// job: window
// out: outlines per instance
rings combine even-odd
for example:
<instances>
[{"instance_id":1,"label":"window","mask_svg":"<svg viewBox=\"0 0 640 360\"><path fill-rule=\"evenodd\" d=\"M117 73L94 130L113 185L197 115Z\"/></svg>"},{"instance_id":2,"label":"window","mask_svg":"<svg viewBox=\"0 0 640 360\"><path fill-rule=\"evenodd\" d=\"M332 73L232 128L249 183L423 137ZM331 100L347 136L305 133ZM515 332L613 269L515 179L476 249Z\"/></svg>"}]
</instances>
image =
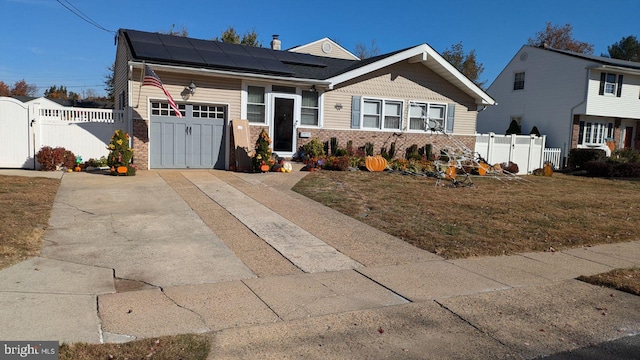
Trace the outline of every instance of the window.
<instances>
[{"instance_id":1,"label":"window","mask_svg":"<svg viewBox=\"0 0 640 360\"><path fill-rule=\"evenodd\" d=\"M514 81L513 90L520 90L524 89L525 79L525 72L519 72L514 74Z\"/></svg>"},{"instance_id":2,"label":"window","mask_svg":"<svg viewBox=\"0 0 640 360\"><path fill-rule=\"evenodd\" d=\"M256 86L248 86L247 91L247 121L254 123L265 123L265 88Z\"/></svg>"},{"instance_id":3,"label":"window","mask_svg":"<svg viewBox=\"0 0 640 360\"><path fill-rule=\"evenodd\" d=\"M296 89L295 87L283 86L277 85L273 85L272 87L272 91L274 92L285 93L294 94L296 93Z\"/></svg>"},{"instance_id":4,"label":"window","mask_svg":"<svg viewBox=\"0 0 640 360\"><path fill-rule=\"evenodd\" d=\"M365 100L363 110L363 128L380 128L381 104L382 102L379 100Z\"/></svg>"},{"instance_id":5,"label":"window","mask_svg":"<svg viewBox=\"0 0 640 360\"><path fill-rule=\"evenodd\" d=\"M601 73L599 95L613 96L620 97L622 92L623 75L618 75L611 73L605 73Z\"/></svg>"},{"instance_id":6,"label":"window","mask_svg":"<svg viewBox=\"0 0 640 360\"><path fill-rule=\"evenodd\" d=\"M362 128L389 129L397 130L402 128L402 115L403 103L400 101L385 100L369 99L364 99Z\"/></svg>"},{"instance_id":7,"label":"window","mask_svg":"<svg viewBox=\"0 0 640 360\"><path fill-rule=\"evenodd\" d=\"M151 115L160 116L176 116L175 111L170 106L167 102L151 102ZM177 104L178 107L183 117L186 116L186 106L183 104Z\"/></svg>"},{"instance_id":8,"label":"window","mask_svg":"<svg viewBox=\"0 0 640 360\"><path fill-rule=\"evenodd\" d=\"M318 100L318 93L313 91L302 91L301 119L301 125L311 125L318 126L319 111Z\"/></svg>"},{"instance_id":9,"label":"window","mask_svg":"<svg viewBox=\"0 0 640 360\"><path fill-rule=\"evenodd\" d=\"M580 121L578 144L589 145L598 145L605 144L608 138L613 138L614 132L613 123L609 122L598 122Z\"/></svg>"},{"instance_id":10,"label":"window","mask_svg":"<svg viewBox=\"0 0 640 360\"><path fill-rule=\"evenodd\" d=\"M384 115L385 113L384 122L384 129L400 129L402 121L401 122L402 116L402 103L393 101L386 101L384 105Z\"/></svg>"},{"instance_id":11,"label":"window","mask_svg":"<svg viewBox=\"0 0 640 360\"><path fill-rule=\"evenodd\" d=\"M441 104L412 103L410 109L409 130L433 130L444 131L445 127L445 122L446 106Z\"/></svg>"},{"instance_id":12,"label":"window","mask_svg":"<svg viewBox=\"0 0 640 360\"><path fill-rule=\"evenodd\" d=\"M223 106L213 106L197 105L193 105L193 118L204 118L225 119L225 110Z\"/></svg>"},{"instance_id":13,"label":"window","mask_svg":"<svg viewBox=\"0 0 640 360\"><path fill-rule=\"evenodd\" d=\"M616 86L616 75L607 73L605 77L604 92L606 94L614 95L615 94Z\"/></svg>"}]
</instances>

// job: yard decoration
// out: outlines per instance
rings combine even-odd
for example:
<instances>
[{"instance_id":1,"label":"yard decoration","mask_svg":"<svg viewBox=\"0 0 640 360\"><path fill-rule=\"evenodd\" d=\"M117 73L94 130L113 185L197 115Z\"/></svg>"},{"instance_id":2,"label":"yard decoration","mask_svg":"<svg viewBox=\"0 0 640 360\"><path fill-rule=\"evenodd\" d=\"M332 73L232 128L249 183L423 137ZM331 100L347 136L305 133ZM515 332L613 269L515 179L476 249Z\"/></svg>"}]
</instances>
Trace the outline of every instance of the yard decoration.
<instances>
[{"instance_id":1,"label":"yard decoration","mask_svg":"<svg viewBox=\"0 0 640 360\"><path fill-rule=\"evenodd\" d=\"M284 162L281 169L285 172L287 173L291 172L292 168L292 164L289 162Z\"/></svg>"},{"instance_id":2,"label":"yard decoration","mask_svg":"<svg viewBox=\"0 0 640 360\"><path fill-rule=\"evenodd\" d=\"M112 136L109 144L107 148L110 150L107 160L108 166L110 166L112 176L113 175L124 175L131 176L135 175L137 169L136 165L131 163L133 156L133 151L129 146L129 134L121 130L116 130Z\"/></svg>"},{"instance_id":3,"label":"yard decoration","mask_svg":"<svg viewBox=\"0 0 640 360\"><path fill-rule=\"evenodd\" d=\"M483 176L485 176L490 169L490 167L487 163L483 162L479 162L478 167L478 175Z\"/></svg>"},{"instance_id":4,"label":"yard decoration","mask_svg":"<svg viewBox=\"0 0 640 360\"><path fill-rule=\"evenodd\" d=\"M387 167L388 163L386 159L380 155L375 155L377 156L367 156L365 159L365 167L371 172L379 172L385 170Z\"/></svg>"},{"instance_id":5,"label":"yard decoration","mask_svg":"<svg viewBox=\"0 0 640 360\"><path fill-rule=\"evenodd\" d=\"M266 131L262 129L255 144L255 150L252 159L253 172L265 172L269 171L271 167L275 162L272 158L272 151L270 147L271 141Z\"/></svg>"}]
</instances>

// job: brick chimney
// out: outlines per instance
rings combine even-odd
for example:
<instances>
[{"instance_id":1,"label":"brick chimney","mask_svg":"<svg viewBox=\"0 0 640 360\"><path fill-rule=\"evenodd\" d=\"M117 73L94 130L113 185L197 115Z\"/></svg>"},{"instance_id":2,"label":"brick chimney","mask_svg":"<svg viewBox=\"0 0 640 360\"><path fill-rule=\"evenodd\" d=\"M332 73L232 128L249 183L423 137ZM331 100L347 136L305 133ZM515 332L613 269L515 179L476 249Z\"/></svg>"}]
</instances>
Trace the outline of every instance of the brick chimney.
<instances>
[{"instance_id":1,"label":"brick chimney","mask_svg":"<svg viewBox=\"0 0 640 360\"><path fill-rule=\"evenodd\" d=\"M276 50L281 50L281 42L279 39L279 35L275 34L274 33L273 38L270 44L271 45L271 49Z\"/></svg>"}]
</instances>

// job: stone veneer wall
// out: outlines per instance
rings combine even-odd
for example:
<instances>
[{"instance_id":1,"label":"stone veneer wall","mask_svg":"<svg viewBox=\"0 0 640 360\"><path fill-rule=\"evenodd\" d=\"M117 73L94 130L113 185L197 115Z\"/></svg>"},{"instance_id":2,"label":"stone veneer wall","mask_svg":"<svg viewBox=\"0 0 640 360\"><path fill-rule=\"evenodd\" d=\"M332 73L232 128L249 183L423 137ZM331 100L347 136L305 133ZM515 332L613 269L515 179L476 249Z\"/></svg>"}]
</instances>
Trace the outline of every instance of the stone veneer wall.
<instances>
[{"instance_id":1,"label":"stone veneer wall","mask_svg":"<svg viewBox=\"0 0 640 360\"><path fill-rule=\"evenodd\" d=\"M144 120L140 119L133 119L133 147L134 155L133 160L136 165L142 170L147 170L149 162L149 121Z\"/></svg>"},{"instance_id":2,"label":"stone veneer wall","mask_svg":"<svg viewBox=\"0 0 640 360\"><path fill-rule=\"evenodd\" d=\"M379 154L382 147L389 149L392 142L396 141L396 157L403 157L405 149L416 143L419 148L431 143L433 154L438 154L440 149L449 148L457 148L461 141L468 149L475 150L475 136L453 136L453 138L443 134L412 133L402 132L380 132L353 130L346 131L342 130L314 129L298 129L298 132L302 131L311 133L311 137L307 139L297 139L298 148L315 137L322 142L329 142L332 137L338 138L338 148L346 148L347 143L350 139L353 143L353 149L366 145L365 143L370 142L374 144L374 154Z\"/></svg>"}]
</instances>

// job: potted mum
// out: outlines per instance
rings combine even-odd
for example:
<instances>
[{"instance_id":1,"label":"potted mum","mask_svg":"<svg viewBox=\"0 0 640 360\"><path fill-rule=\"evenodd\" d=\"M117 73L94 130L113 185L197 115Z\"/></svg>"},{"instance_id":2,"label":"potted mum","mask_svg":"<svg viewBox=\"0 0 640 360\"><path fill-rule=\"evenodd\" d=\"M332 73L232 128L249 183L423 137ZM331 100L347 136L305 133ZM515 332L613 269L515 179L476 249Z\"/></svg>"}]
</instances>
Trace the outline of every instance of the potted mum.
<instances>
[{"instance_id":1,"label":"potted mum","mask_svg":"<svg viewBox=\"0 0 640 360\"><path fill-rule=\"evenodd\" d=\"M131 163L133 156L133 151L129 146L129 134L121 130L116 130L111 138L108 148L110 152L107 158L107 163L110 168L111 175L117 175L134 176L138 167Z\"/></svg>"}]
</instances>

